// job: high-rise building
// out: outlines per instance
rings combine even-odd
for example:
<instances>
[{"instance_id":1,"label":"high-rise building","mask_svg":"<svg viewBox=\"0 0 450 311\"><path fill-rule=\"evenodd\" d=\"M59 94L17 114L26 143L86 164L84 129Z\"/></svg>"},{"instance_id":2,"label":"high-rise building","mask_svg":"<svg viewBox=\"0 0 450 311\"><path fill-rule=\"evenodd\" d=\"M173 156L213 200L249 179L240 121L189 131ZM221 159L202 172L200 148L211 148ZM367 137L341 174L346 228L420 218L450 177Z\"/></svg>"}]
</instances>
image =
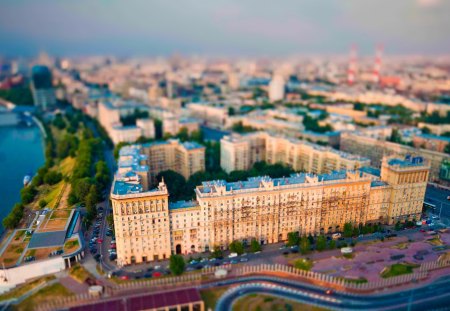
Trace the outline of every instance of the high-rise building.
<instances>
[{"instance_id":1,"label":"high-rise building","mask_svg":"<svg viewBox=\"0 0 450 311\"><path fill-rule=\"evenodd\" d=\"M52 75L50 70L47 66L37 65L32 68L31 86L33 97L34 104L41 109L45 110L50 107L54 106L56 103L56 99L52 81Z\"/></svg>"},{"instance_id":2,"label":"high-rise building","mask_svg":"<svg viewBox=\"0 0 450 311\"><path fill-rule=\"evenodd\" d=\"M269 87L269 92L268 90L269 95L269 99L272 103L273 102L285 99L284 98L285 92L285 82L282 76L278 75L275 75L270 82Z\"/></svg>"},{"instance_id":3,"label":"high-rise building","mask_svg":"<svg viewBox=\"0 0 450 311\"><path fill-rule=\"evenodd\" d=\"M313 234L323 234L342 231L345 223L360 224L392 224L398 221L419 219L421 213L428 176L429 165L418 158L384 158L381 170L368 167L355 171L342 171L318 175L301 173L281 178L272 179L266 176L231 183L221 180L204 182L195 189L196 201L182 201L169 203L169 194L163 180L156 189L150 190L143 186L143 179L134 171L118 174L115 179L111 194L117 245L118 262L122 265L168 258L172 253L186 254L211 250L216 246L226 250L231 242L238 240L248 244L253 238L262 244L286 241L289 232L298 232L302 235ZM146 166L136 166L136 170L145 170Z\"/></svg>"},{"instance_id":4,"label":"high-rise building","mask_svg":"<svg viewBox=\"0 0 450 311\"><path fill-rule=\"evenodd\" d=\"M228 173L235 170L249 170L257 161L265 161L270 164L281 163L291 166L294 170L318 174L325 173L329 173L334 170L353 170L361 167L370 165L370 160L364 157L351 154L327 147L292 138L277 137L263 132L250 133L252 134L242 135L235 134L221 138L221 167Z\"/></svg>"}]
</instances>

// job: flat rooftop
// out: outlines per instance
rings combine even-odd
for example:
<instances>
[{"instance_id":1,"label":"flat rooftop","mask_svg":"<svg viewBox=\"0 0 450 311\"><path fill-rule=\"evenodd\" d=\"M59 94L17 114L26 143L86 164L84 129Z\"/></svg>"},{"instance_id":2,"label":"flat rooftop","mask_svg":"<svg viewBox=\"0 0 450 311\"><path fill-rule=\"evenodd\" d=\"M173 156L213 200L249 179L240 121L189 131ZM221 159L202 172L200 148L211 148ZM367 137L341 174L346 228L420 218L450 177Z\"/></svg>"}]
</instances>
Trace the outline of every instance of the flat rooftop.
<instances>
[{"instance_id":1,"label":"flat rooftop","mask_svg":"<svg viewBox=\"0 0 450 311\"><path fill-rule=\"evenodd\" d=\"M183 200L181 201L173 202L169 202L169 210L173 210L189 208L197 207L198 206L198 202L196 201L187 201Z\"/></svg>"},{"instance_id":2,"label":"flat rooftop","mask_svg":"<svg viewBox=\"0 0 450 311\"><path fill-rule=\"evenodd\" d=\"M307 182L308 177L312 178L316 177L318 182L322 182L338 180L347 180L347 173L346 169L341 171L336 171L329 174L324 174L316 175L312 174L302 173L293 174L288 177L281 178L277 178L273 179L267 176L252 177L245 181L231 182L227 182L224 180L208 181L202 182L202 187L196 187L202 193L211 193L214 187L225 187L227 191L234 190L241 190L256 189L261 187L261 183L273 183L274 186L283 186L288 185L303 184Z\"/></svg>"},{"instance_id":3,"label":"flat rooftop","mask_svg":"<svg viewBox=\"0 0 450 311\"><path fill-rule=\"evenodd\" d=\"M29 250L30 249L37 248L50 247L63 246L65 241L66 235L66 230L61 231L41 232L35 232L32 236L28 245Z\"/></svg>"}]
</instances>

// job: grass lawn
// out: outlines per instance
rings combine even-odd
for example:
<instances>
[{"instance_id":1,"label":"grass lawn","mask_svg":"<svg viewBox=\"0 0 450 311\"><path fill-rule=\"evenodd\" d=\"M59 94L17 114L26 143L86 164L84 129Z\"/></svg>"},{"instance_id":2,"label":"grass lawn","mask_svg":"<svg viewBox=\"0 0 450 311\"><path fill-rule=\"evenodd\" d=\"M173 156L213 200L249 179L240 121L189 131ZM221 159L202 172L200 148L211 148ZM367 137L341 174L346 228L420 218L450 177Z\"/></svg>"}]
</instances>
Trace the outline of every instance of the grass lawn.
<instances>
[{"instance_id":1,"label":"grass lawn","mask_svg":"<svg viewBox=\"0 0 450 311\"><path fill-rule=\"evenodd\" d=\"M50 217L50 219L61 218L67 219L70 216L71 210L65 209L58 209L53 211Z\"/></svg>"},{"instance_id":2,"label":"grass lawn","mask_svg":"<svg viewBox=\"0 0 450 311\"><path fill-rule=\"evenodd\" d=\"M66 157L59 165L59 170L62 174L66 176L71 175L71 173L75 164L76 161L75 158L70 157Z\"/></svg>"},{"instance_id":3,"label":"grass lawn","mask_svg":"<svg viewBox=\"0 0 450 311\"><path fill-rule=\"evenodd\" d=\"M354 283L359 284L366 283L369 281L365 278L363 277L357 278L359 279L351 278L345 278L341 277L343 278L339 278L342 279L347 283Z\"/></svg>"},{"instance_id":4,"label":"grass lawn","mask_svg":"<svg viewBox=\"0 0 450 311\"><path fill-rule=\"evenodd\" d=\"M205 310L211 309L214 310L216 304L218 299L230 288L228 287L219 287L221 288L216 288L204 290L201 290L200 293L201 297L205 304Z\"/></svg>"},{"instance_id":5,"label":"grass lawn","mask_svg":"<svg viewBox=\"0 0 450 311\"><path fill-rule=\"evenodd\" d=\"M435 236L434 238L427 240L427 242L434 246L439 246L444 245L444 244L440 238L439 236Z\"/></svg>"},{"instance_id":6,"label":"grass lawn","mask_svg":"<svg viewBox=\"0 0 450 311\"><path fill-rule=\"evenodd\" d=\"M322 311L327 309L298 302L277 297L268 295L255 294L251 294L243 297L237 300L233 306L232 311L244 310L249 311L270 310L289 311L293 310L312 311Z\"/></svg>"},{"instance_id":7,"label":"grass lawn","mask_svg":"<svg viewBox=\"0 0 450 311\"><path fill-rule=\"evenodd\" d=\"M68 254L78 249L79 245L78 239L76 238L77 239L73 239L66 241L66 243L64 245L64 253Z\"/></svg>"},{"instance_id":8,"label":"grass lawn","mask_svg":"<svg viewBox=\"0 0 450 311\"><path fill-rule=\"evenodd\" d=\"M301 258L301 259L296 260L293 262L293 266L297 269L305 270L308 271L312 268L314 264L313 261L305 258Z\"/></svg>"},{"instance_id":9,"label":"grass lawn","mask_svg":"<svg viewBox=\"0 0 450 311\"><path fill-rule=\"evenodd\" d=\"M386 267L381 273L381 277L383 278L387 278L405 274L413 273L413 269L418 267L421 265L416 264L402 263L400 264L394 264L389 267Z\"/></svg>"},{"instance_id":10,"label":"grass lawn","mask_svg":"<svg viewBox=\"0 0 450 311\"><path fill-rule=\"evenodd\" d=\"M4 262L5 266L9 267L15 265L15 264L20 257L25 248L27 244L26 242L21 242L19 243L12 241L8 246L0 258L0 262Z\"/></svg>"},{"instance_id":11,"label":"grass lawn","mask_svg":"<svg viewBox=\"0 0 450 311\"><path fill-rule=\"evenodd\" d=\"M35 307L39 305L53 300L59 298L67 297L73 295L70 291L60 284L58 283L51 285L43 288L36 293L26 299L16 306L14 310L23 311L30 311L35 310Z\"/></svg>"},{"instance_id":12,"label":"grass lawn","mask_svg":"<svg viewBox=\"0 0 450 311\"><path fill-rule=\"evenodd\" d=\"M17 287L10 291L4 294L0 295L0 301L2 301L14 298L18 298L30 291L42 283L50 281L56 278L56 277L52 275L53 276L49 276L42 278L37 279L28 283L26 283L19 287Z\"/></svg>"},{"instance_id":13,"label":"grass lawn","mask_svg":"<svg viewBox=\"0 0 450 311\"><path fill-rule=\"evenodd\" d=\"M89 278L95 279L85 268L78 264L75 264L77 265L71 267L69 271L70 276L80 283L83 283Z\"/></svg>"},{"instance_id":14,"label":"grass lawn","mask_svg":"<svg viewBox=\"0 0 450 311\"><path fill-rule=\"evenodd\" d=\"M399 249L404 250L402 249L407 249L409 245L409 243L405 242L401 242L403 243L399 243L391 247L393 249Z\"/></svg>"},{"instance_id":15,"label":"grass lawn","mask_svg":"<svg viewBox=\"0 0 450 311\"><path fill-rule=\"evenodd\" d=\"M26 230L18 230L15 235L13 239L13 241L19 242L21 239L25 234Z\"/></svg>"}]
</instances>

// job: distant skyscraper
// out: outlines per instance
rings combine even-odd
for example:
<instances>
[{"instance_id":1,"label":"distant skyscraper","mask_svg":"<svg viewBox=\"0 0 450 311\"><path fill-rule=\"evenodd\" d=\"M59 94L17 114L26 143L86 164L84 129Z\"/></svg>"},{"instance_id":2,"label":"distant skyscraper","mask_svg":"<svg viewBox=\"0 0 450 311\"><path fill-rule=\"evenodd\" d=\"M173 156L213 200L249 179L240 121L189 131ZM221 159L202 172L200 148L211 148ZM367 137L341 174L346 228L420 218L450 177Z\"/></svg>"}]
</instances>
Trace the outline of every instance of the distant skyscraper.
<instances>
[{"instance_id":1,"label":"distant skyscraper","mask_svg":"<svg viewBox=\"0 0 450 311\"><path fill-rule=\"evenodd\" d=\"M272 102L281 100L284 98L285 90L285 83L283 77L279 75L275 75L272 79L269 85L269 100Z\"/></svg>"},{"instance_id":2,"label":"distant skyscraper","mask_svg":"<svg viewBox=\"0 0 450 311\"><path fill-rule=\"evenodd\" d=\"M48 67L40 65L37 65L32 68L32 89L34 104L40 108L44 110L56 104L56 99L54 89L52 83L52 75Z\"/></svg>"}]
</instances>

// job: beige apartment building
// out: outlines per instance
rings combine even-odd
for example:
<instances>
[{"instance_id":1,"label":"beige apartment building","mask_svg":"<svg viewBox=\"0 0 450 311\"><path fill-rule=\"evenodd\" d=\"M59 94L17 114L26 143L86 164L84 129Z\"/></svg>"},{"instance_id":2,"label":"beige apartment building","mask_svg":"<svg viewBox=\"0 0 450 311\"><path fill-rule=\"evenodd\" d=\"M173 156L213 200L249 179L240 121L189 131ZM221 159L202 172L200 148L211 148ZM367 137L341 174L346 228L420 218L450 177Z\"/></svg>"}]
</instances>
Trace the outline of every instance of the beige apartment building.
<instances>
[{"instance_id":1,"label":"beige apartment building","mask_svg":"<svg viewBox=\"0 0 450 311\"><path fill-rule=\"evenodd\" d=\"M326 147L296 139L273 136L263 132L250 133L252 134L242 135L235 134L221 138L221 167L228 173L234 170L249 170L255 162L261 161L265 161L272 164L280 162L291 166L294 170L299 171L318 174L344 169L351 170L370 165L370 160L364 157L354 155L334 149L330 147Z\"/></svg>"},{"instance_id":2,"label":"beige apartment building","mask_svg":"<svg viewBox=\"0 0 450 311\"><path fill-rule=\"evenodd\" d=\"M121 149L119 154L118 171L120 173L131 171L136 171L141 173L145 170L147 177L141 176L146 184L156 183L156 176L161 172L167 170L172 170L182 175L187 179L194 173L205 170L205 147L195 142L181 142L176 139L170 139L166 141L155 142L138 145L134 145L126 146Z\"/></svg>"},{"instance_id":3,"label":"beige apartment building","mask_svg":"<svg viewBox=\"0 0 450 311\"><path fill-rule=\"evenodd\" d=\"M381 138L372 137L365 132L343 132L341 135L340 149L345 152L349 152L355 154L363 155L371 160L372 165L380 167L383 157L389 155L396 155L402 157L409 155L417 155L425 158L430 165L430 172L429 177L430 181L435 182L445 183L445 181L440 179L440 173L442 164L446 161L450 161L450 155L440 152L407 146L392 142L387 141Z\"/></svg>"},{"instance_id":4,"label":"beige apartment building","mask_svg":"<svg viewBox=\"0 0 450 311\"><path fill-rule=\"evenodd\" d=\"M183 201L169 203L169 194L163 180L153 191L144 187L140 175L133 170L116 176L111 195L117 244L118 262L122 265L168 258L172 253L186 254L211 250L215 247L227 248L232 241L237 240L249 243L253 238L263 244L285 241L289 232L298 232L302 234L318 234L342 231L346 222L357 224L377 223L390 224L420 217L430 166L419 157L402 159L384 158L381 170L365 167L355 171L342 171L319 175L303 173L294 174L289 177L272 179L264 176L231 183L222 180L204 182L195 188L196 200L187 202Z\"/></svg>"}]
</instances>

